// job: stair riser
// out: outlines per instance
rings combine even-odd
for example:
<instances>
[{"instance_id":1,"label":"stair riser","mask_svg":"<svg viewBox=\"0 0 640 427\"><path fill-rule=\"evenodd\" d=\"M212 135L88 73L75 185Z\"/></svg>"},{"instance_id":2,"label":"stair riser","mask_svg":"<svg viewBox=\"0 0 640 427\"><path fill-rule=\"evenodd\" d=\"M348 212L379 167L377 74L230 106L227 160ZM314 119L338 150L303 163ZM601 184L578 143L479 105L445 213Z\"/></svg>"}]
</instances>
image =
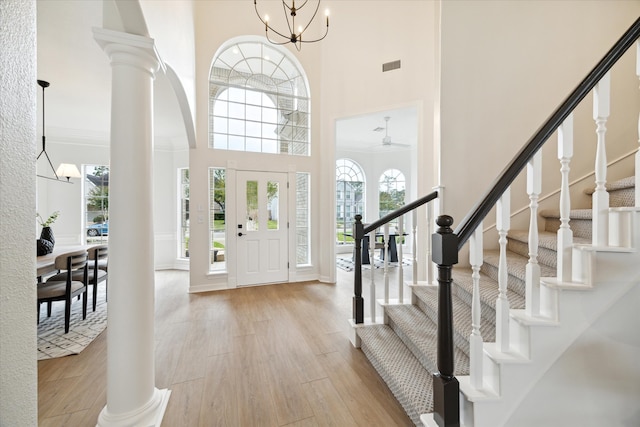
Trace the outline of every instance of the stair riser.
<instances>
[{"instance_id":1,"label":"stair riser","mask_svg":"<svg viewBox=\"0 0 640 427\"><path fill-rule=\"evenodd\" d=\"M509 272L508 277L507 285L510 290L524 296L525 294L526 287L524 279L519 278ZM485 274L497 282L498 281L499 271L498 266L485 262L481 268L481 272ZM507 269L509 269L509 265L507 263Z\"/></svg>"},{"instance_id":2,"label":"stair riser","mask_svg":"<svg viewBox=\"0 0 640 427\"><path fill-rule=\"evenodd\" d=\"M457 329L454 322L454 342L455 346L465 354L469 357L469 344L468 340L469 334L461 331ZM437 308L432 307L432 304L424 301L418 298L417 305L436 325L438 321Z\"/></svg>"},{"instance_id":3,"label":"stair riser","mask_svg":"<svg viewBox=\"0 0 640 427\"><path fill-rule=\"evenodd\" d=\"M495 324L495 305L490 305L485 301L481 300L481 318L483 323L488 322ZM470 307L471 307L472 303L472 296L467 290L467 289L461 286L458 286L454 279L452 290L452 294L457 297ZM495 304L495 301L492 302Z\"/></svg>"},{"instance_id":4,"label":"stair riser","mask_svg":"<svg viewBox=\"0 0 640 427\"><path fill-rule=\"evenodd\" d=\"M393 320L393 316L389 316L389 325L407 347L413 353L416 358L424 368L430 372L437 372L437 361L432 361L427 357L423 355L420 351L401 329Z\"/></svg>"},{"instance_id":5,"label":"stair riser","mask_svg":"<svg viewBox=\"0 0 640 427\"><path fill-rule=\"evenodd\" d=\"M572 219L569 223L571 229L574 237L580 237L588 239L592 239L592 223L591 219ZM559 219L555 218L546 218L545 223L545 231L557 232L561 224Z\"/></svg>"},{"instance_id":6,"label":"stair riser","mask_svg":"<svg viewBox=\"0 0 640 427\"><path fill-rule=\"evenodd\" d=\"M545 264L555 269L557 266L557 251L543 247L538 247L538 262ZM509 239L507 245L507 249L513 252L525 257L529 258L529 249L527 243Z\"/></svg>"}]
</instances>

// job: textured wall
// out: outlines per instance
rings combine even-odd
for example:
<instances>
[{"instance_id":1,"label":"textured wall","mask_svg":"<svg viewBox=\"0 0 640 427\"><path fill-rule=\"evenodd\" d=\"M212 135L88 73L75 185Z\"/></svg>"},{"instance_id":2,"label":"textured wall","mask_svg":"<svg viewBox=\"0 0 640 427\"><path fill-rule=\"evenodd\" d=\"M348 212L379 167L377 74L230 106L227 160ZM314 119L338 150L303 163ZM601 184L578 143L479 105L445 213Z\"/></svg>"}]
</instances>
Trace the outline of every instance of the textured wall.
<instances>
[{"instance_id":1,"label":"textured wall","mask_svg":"<svg viewBox=\"0 0 640 427\"><path fill-rule=\"evenodd\" d=\"M1 0L0 5L0 72L0 418L0 426L37 426L37 393L35 279L35 180L36 72L36 3L31 1L13 0Z\"/></svg>"}]
</instances>

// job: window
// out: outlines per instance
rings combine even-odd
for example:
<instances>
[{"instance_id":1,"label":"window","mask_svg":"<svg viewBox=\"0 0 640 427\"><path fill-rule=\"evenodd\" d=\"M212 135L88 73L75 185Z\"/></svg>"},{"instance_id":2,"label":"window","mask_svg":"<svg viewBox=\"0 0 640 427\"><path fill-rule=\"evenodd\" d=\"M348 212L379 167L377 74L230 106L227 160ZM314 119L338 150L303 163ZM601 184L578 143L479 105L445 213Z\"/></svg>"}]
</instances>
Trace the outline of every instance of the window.
<instances>
[{"instance_id":1,"label":"window","mask_svg":"<svg viewBox=\"0 0 640 427\"><path fill-rule=\"evenodd\" d=\"M337 223L336 238L338 244L353 243L352 231L355 214L359 214L363 215L364 209L364 175L360 166L350 159L339 159L336 163L336 225Z\"/></svg>"},{"instance_id":2,"label":"window","mask_svg":"<svg viewBox=\"0 0 640 427\"><path fill-rule=\"evenodd\" d=\"M214 59L210 74L210 137L209 146L214 149L309 156L310 139L310 104L305 76L285 51L258 41L235 43L229 46Z\"/></svg>"},{"instance_id":3,"label":"window","mask_svg":"<svg viewBox=\"0 0 640 427\"><path fill-rule=\"evenodd\" d=\"M225 221L226 187L225 183L226 179L226 173L225 169L217 168L209 168L209 188L210 196L209 204L210 210L209 214L210 252L210 271L226 271L225 254L225 248L226 228Z\"/></svg>"},{"instance_id":4,"label":"window","mask_svg":"<svg viewBox=\"0 0 640 427\"><path fill-rule=\"evenodd\" d=\"M405 204L405 177L399 170L393 169L389 169L382 174L379 181L379 215L382 217L397 209ZM397 219L389 224L397 226Z\"/></svg>"},{"instance_id":5,"label":"window","mask_svg":"<svg viewBox=\"0 0 640 427\"><path fill-rule=\"evenodd\" d=\"M102 165L83 165L83 172L84 177L83 184L85 219L85 234L88 243L94 243L107 242L109 231L109 167Z\"/></svg>"},{"instance_id":6,"label":"window","mask_svg":"<svg viewBox=\"0 0 640 427\"><path fill-rule=\"evenodd\" d=\"M310 222L309 218L310 204L309 200L310 176L308 173L297 173L296 178L296 262L298 266L310 264Z\"/></svg>"},{"instance_id":7,"label":"window","mask_svg":"<svg viewBox=\"0 0 640 427\"><path fill-rule=\"evenodd\" d=\"M178 258L189 258L189 193L190 189L189 184L189 168L182 168L178 170L178 175L179 183L178 187L179 195L179 230L180 240Z\"/></svg>"}]
</instances>

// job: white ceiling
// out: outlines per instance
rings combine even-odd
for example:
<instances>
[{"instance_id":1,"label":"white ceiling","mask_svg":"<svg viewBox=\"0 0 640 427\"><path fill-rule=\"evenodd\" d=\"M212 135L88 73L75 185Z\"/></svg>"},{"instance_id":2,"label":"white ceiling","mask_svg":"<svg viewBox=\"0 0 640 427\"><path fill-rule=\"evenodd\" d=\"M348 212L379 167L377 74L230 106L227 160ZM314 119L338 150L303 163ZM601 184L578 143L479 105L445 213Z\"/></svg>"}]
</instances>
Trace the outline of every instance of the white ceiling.
<instances>
[{"instance_id":1,"label":"white ceiling","mask_svg":"<svg viewBox=\"0 0 640 427\"><path fill-rule=\"evenodd\" d=\"M402 108L386 110L378 112L349 118L341 119L336 122L336 144L339 150L363 152L409 151L417 147L417 111L415 107ZM393 144L389 146L383 145L382 141L385 136L385 117L389 117L387 132ZM401 144L406 146L395 145L395 143ZM382 130L373 130L382 128Z\"/></svg>"}]
</instances>

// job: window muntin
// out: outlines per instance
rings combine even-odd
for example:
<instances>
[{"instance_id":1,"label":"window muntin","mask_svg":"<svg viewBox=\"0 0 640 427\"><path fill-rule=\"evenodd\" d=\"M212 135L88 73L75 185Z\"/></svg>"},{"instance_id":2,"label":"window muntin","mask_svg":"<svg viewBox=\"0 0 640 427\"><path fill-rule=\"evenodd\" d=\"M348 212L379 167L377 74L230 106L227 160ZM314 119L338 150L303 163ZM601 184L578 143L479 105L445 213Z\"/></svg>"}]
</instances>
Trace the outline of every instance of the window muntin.
<instances>
[{"instance_id":1,"label":"window muntin","mask_svg":"<svg viewBox=\"0 0 640 427\"><path fill-rule=\"evenodd\" d=\"M379 216L382 217L397 209L405 204L406 184L404 174L396 169L387 169L381 176L379 182ZM390 222L390 225L393 225L397 227L398 223L397 219Z\"/></svg>"},{"instance_id":2,"label":"window muntin","mask_svg":"<svg viewBox=\"0 0 640 427\"><path fill-rule=\"evenodd\" d=\"M189 198L190 194L189 177L189 168L178 168L179 214L179 234L180 238L178 248L178 258L189 258Z\"/></svg>"},{"instance_id":3,"label":"window muntin","mask_svg":"<svg viewBox=\"0 0 640 427\"><path fill-rule=\"evenodd\" d=\"M336 164L336 239L338 244L353 243L352 231L355 214L364 214L364 191L365 187L364 174L360 166L350 159L337 159Z\"/></svg>"},{"instance_id":4,"label":"window muntin","mask_svg":"<svg viewBox=\"0 0 640 427\"><path fill-rule=\"evenodd\" d=\"M219 168L209 168L209 233L210 271L219 272L226 271L225 253L226 233L226 173L225 169Z\"/></svg>"},{"instance_id":5,"label":"window muntin","mask_svg":"<svg viewBox=\"0 0 640 427\"><path fill-rule=\"evenodd\" d=\"M212 66L210 76L210 147L216 149L299 155L310 156L310 122L309 118L310 108L306 79L300 70L289 57L278 50L259 41L234 43L216 57Z\"/></svg>"},{"instance_id":6,"label":"window muntin","mask_svg":"<svg viewBox=\"0 0 640 427\"><path fill-rule=\"evenodd\" d=\"M83 184L85 223L84 234L88 243L102 243L108 241L109 227L109 166L101 165L83 165Z\"/></svg>"},{"instance_id":7,"label":"window muntin","mask_svg":"<svg viewBox=\"0 0 640 427\"><path fill-rule=\"evenodd\" d=\"M310 264L310 220L309 216L310 206L309 194L310 184L310 175L307 173L296 173L296 220L295 224L296 238L296 263L298 266Z\"/></svg>"}]
</instances>

